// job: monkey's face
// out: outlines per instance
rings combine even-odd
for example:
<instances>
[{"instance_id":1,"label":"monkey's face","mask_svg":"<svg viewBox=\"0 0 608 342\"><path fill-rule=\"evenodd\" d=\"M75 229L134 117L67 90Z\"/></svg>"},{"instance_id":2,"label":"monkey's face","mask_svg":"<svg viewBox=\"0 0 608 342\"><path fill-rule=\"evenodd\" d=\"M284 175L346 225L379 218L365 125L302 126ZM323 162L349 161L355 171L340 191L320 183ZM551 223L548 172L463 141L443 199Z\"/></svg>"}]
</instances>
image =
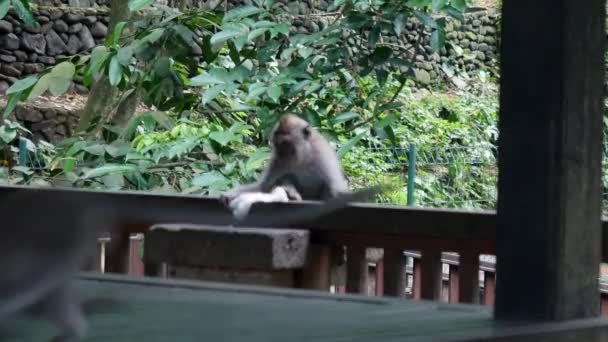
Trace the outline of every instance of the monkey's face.
<instances>
[{"instance_id":1,"label":"monkey's face","mask_svg":"<svg viewBox=\"0 0 608 342\"><path fill-rule=\"evenodd\" d=\"M271 141L275 151L280 158L285 159L293 160L293 161L301 159L308 154L310 144L309 140L311 133L311 128L307 122L297 117L289 115L285 115L281 119L273 132Z\"/></svg>"}]
</instances>

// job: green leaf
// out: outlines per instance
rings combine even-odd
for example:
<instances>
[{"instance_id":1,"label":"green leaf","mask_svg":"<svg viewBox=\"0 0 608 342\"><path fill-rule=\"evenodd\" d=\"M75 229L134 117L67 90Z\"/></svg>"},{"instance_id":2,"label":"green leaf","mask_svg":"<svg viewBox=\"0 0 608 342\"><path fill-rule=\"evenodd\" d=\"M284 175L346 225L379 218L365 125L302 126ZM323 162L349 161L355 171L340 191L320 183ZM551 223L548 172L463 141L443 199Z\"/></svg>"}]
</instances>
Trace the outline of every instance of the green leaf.
<instances>
[{"instance_id":1,"label":"green leaf","mask_svg":"<svg viewBox=\"0 0 608 342\"><path fill-rule=\"evenodd\" d=\"M252 6L242 6L229 11L224 15L223 22L233 21L254 15L265 11L260 8Z\"/></svg>"},{"instance_id":2,"label":"green leaf","mask_svg":"<svg viewBox=\"0 0 608 342\"><path fill-rule=\"evenodd\" d=\"M48 90L51 80L51 75L50 73L42 76L34 86L28 96L28 100L36 98L41 95L46 91Z\"/></svg>"},{"instance_id":3,"label":"green leaf","mask_svg":"<svg viewBox=\"0 0 608 342\"><path fill-rule=\"evenodd\" d=\"M281 95L282 95L282 88L279 86L272 86L274 87L270 87L267 92L268 96L276 103L278 103Z\"/></svg>"},{"instance_id":4,"label":"green leaf","mask_svg":"<svg viewBox=\"0 0 608 342\"><path fill-rule=\"evenodd\" d=\"M376 76L378 80L378 82L381 87L384 86L388 78L389 72L385 70L381 69L375 69Z\"/></svg>"},{"instance_id":5,"label":"green leaf","mask_svg":"<svg viewBox=\"0 0 608 342\"><path fill-rule=\"evenodd\" d=\"M73 63L67 61L59 64L54 67L49 74L50 75L49 86L49 90L53 96L59 96L65 93L69 88L72 82L72 79L76 71L75 66Z\"/></svg>"},{"instance_id":6,"label":"green leaf","mask_svg":"<svg viewBox=\"0 0 608 342\"><path fill-rule=\"evenodd\" d=\"M407 17L403 13L399 13L395 18L393 22L394 32L395 30L396 35L401 35L407 21Z\"/></svg>"},{"instance_id":7,"label":"green leaf","mask_svg":"<svg viewBox=\"0 0 608 342\"><path fill-rule=\"evenodd\" d=\"M132 150L130 142L121 140L115 140L110 144L105 146L105 149L108 154L114 158L125 156L130 152L132 151Z\"/></svg>"},{"instance_id":8,"label":"green leaf","mask_svg":"<svg viewBox=\"0 0 608 342\"><path fill-rule=\"evenodd\" d=\"M393 52L391 48L386 46L381 46L376 48L372 54L370 55L370 59L373 64L379 65L384 63L389 60Z\"/></svg>"},{"instance_id":9,"label":"green leaf","mask_svg":"<svg viewBox=\"0 0 608 342\"><path fill-rule=\"evenodd\" d=\"M104 155L106 151L103 145L99 144L95 144L86 147L82 149L90 154L97 156L102 156Z\"/></svg>"},{"instance_id":10,"label":"green leaf","mask_svg":"<svg viewBox=\"0 0 608 342\"><path fill-rule=\"evenodd\" d=\"M359 29L367 25L370 20L371 16L370 16L365 13L358 12L354 11L350 11L347 16L346 19L346 25L348 28L355 29Z\"/></svg>"},{"instance_id":11,"label":"green leaf","mask_svg":"<svg viewBox=\"0 0 608 342\"><path fill-rule=\"evenodd\" d=\"M216 85L204 91L202 96L201 103L205 105L206 104L207 104L214 99L224 90L225 90L225 85Z\"/></svg>"},{"instance_id":12,"label":"green leaf","mask_svg":"<svg viewBox=\"0 0 608 342\"><path fill-rule=\"evenodd\" d=\"M218 171L213 171L205 173L195 176L192 180L192 185L201 187L206 188L216 186L223 184L228 184L229 180Z\"/></svg>"},{"instance_id":13,"label":"green leaf","mask_svg":"<svg viewBox=\"0 0 608 342\"><path fill-rule=\"evenodd\" d=\"M17 131L14 129L8 128L7 125L3 125L1 126L0 127L0 140L2 140L5 144L9 144L11 142L15 139L17 135Z\"/></svg>"},{"instance_id":14,"label":"green leaf","mask_svg":"<svg viewBox=\"0 0 608 342\"><path fill-rule=\"evenodd\" d=\"M456 19L462 22L466 21L465 20L463 12L451 6L448 6L445 10L447 14Z\"/></svg>"},{"instance_id":15,"label":"green leaf","mask_svg":"<svg viewBox=\"0 0 608 342\"><path fill-rule=\"evenodd\" d=\"M426 26L432 28L436 28L436 24L434 19L428 14L422 11L414 10L414 14L418 20Z\"/></svg>"},{"instance_id":16,"label":"green leaf","mask_svg":"<svg viewBox=\"0 0 608 342\"><path fill-rule=\"evenodd\" d=\"M442 9L447 6L448 0L432 0L432 8L434 11L438 11Z\"/></svg>"},{"instance_id":17,"label":"green leaf","mask_svg":"<svg viewBox=\"0 0 608 342\"><path fill-rule=\"evenodd\" d=\"M229 55L232 61L237 65L239 65L241 61L240 60L239 46L238 48L232 41L228 41L229 53Z\"/></svg>"},{"instance_id":18,"label":"green leaf","mask_svg":"<svg viewBox=\"0 0 608 342\"><path fill-rule=\"evenodd\" d=\"M397 116L393 114L390 114L380 120L375 123L374 123L373 127L377 129L381 129L385 127L389 126L395 122L398 118Z\"/></svg>"},{"instance_id":19,"label":"green leaf","mask_svg":"<svg viewBox=\"0 0 608 342\"><path fill-rule=\"evenodd\" d=\"M82 176L82 179L88 179L100 177L111 174L117 174L117 173L121 174L126 173L138 171L135 165L125 164L108 164L106 165L89 170Z\"/></svg>"},{"instance_id":20,"label":"green leaf","mask_svg":"<svg viewBox=\"0 0 608 342\"><path fill-rule=\"evenodd\" d=\"M128 66L130 64L133 57L134 51L133 47L129 46L125 47L121 47L117 52L117 58L120 64L124 66Z\"/></svg>"},{"instance_id":21,"label":"green leaf","mask_svg":"<svg viewBox=\"0 0 608 342\"><path fill-rule=\"evenodd\" d=\"M380 25L375 25L370 32L368 36L368 45L371 49L375 48L380 36L381 30L381 29Z\"/></svg>"},{"instance_id":22,"label":"green leaf","mask_svg":"<svg viewBox=\"0 0 608 342\"><path fill-rule=\"evenodd\" d=\"M445 32L443 27L439 26L438 27L438 28L432 32L431 39L431 47L432 47L434 51L438 51L442 49L444 47L445 43Z\"/></svg>"},{"instance_id":23,"label":"green leaf","mask_svg":"<svg viewBox=\"0 0 608 342\"><path fill-rule=\"evenodd\" d=\"M109 45L118 44L120 39L122 35L122 33L127 23L127 22L122 21L117 23L108 41Z\"/></svg>"},{"instance_id":24,"label":"green leaf","mask_svg":"<svg viewBox=\"0 0 608 342\"><path fill-rule=\"evenodd\" d=\"M10 0L0 0L0 19L4 18L8 12L8 11L10 7Z\"/></svg>"},{"instance_id":25,"label":"green leaf","mask_svg":"<svg viewBox=\"0 0 608 342\"><path fill-rule=\"evenodd\" d=\"M24 22L27 27L35 28L39 26L38 22L36 20L29 9L29 5L28 1L20 0L12 0L12 4L15 11L20 19Z\"/></svg>"},{"instance_id":26,"label":"green leaf","mask_svg":"<svg viewBox=\"0 0 608 342\"><path fill-rule=\"evenodd\" d=\"M248 36L248 40L251 41L262 35L270 29L266 28L258 28L251 31Z\"/></svg>"},{"instance_id":27,"label":"green leaf","mask_svg":"<svg viewBox=\"0 0 608 342\"><path fill-rule=\"evenodd\" d=\"M6 91L6 95L8 95L22 91L29 88L35 84L38 79L38 75L32 75L22 79L18 80L9 87Z\"/></svg>"},{"instance_id":28,"label":"green leaf","mask_svg":"<svg viewBox=\"0 0 608 342\"><path fill-rule=\"evenodd\" d=\"M21 92L20 92L8 95L7 99L7 103L3 114L3 118L6 120L15 108L22 94Z\"/></svg>"},{"instance_id":29,"label":"green leaf","mask_svg":"<svg viewBox=\"0 0 608 342\"><path fill-rule=\"evenodd\" d=\"M112 57L112 58L110 62L109 71L109 81L112 86L117 86L120 82L122 78L122 68L119 61L117 56Z\"/></svg>"},{"instance_id":30,"label":"green leaf","mask_svg":"<svg viewBox=\"0 0 608 342\"><path fill-rule=\"evenodd\" d=\"M452 6L456 9L461 12L463 12L465 11L467 7L466 0L452 0L451 3Z\"/></svg>"},{"instance_id":31,"label":"green leaf","mask_svg":"<svg viewBox=\"0 0 608 342\"><path fill-rule=\"evenodd\" d=\"M354 112L348 111L349 112L344 112L336 116L333 121L336 123L340 123L352 120L358 118L359 116L358 114Z\"/></svg>"},{"instance_id":32,"label":"green leaf","mask_svg":"<svg viewBox=\"0 0 608 342\"><path fill-rule=\"evenodd\" d=\"M205 73L207 74L202 74L194 77L189 80L188 85L194 87L206 85L226 84L225 80L221 78L216 75L213 75L209 73Z\"/></svg>"},{"instance_id":33,"label":"green leaf","mask_svg":"<svg viewBox=\"0 0 608 342\"><path fill-rule=\"evenodd\" d=\"M101 180L106 187L110 189L116 189L116 190L120 189L124 186L125 182L124 176L121 174L109 174L102 177L101 176Z\"/></svg>"},{"instance_id":34,"label":"green leaf","mask_svg":"<svg viewBox=\"0 0 608 342\"><path fill-rule=\"evenodd\" d=\"M349 140L346 144L343 145L338 149L337 154L338 158L341 158L354 146L368 133L366 132L362 132Z\"/></svg>"},{"instance_id":35,"label":"green leaf","mask_svg":"<svg viewBox=\"0 0 608 342\"><path fill-rule=\"evenodd\" d=\"M432 0L410 0L406 2L406 6L411 7L427 7L430 5L431 5Z\"/></svg>"},{"instance_id":36,"label":"green leaf","mask_svg":"<svg viewBox=\"0 0 608 342\"><path fill-rule=\"evenodd\" d=\"M67 173L73 172L76 166L76 159L74 158L66 158L64 159L63 160L63 170L66 174Z\"/></svg>"},{"instance_id":37,"label":"green leaf","mask_svg":"<svg viewBox=\"0 0 608 342\"><path fill-rule=\"evenodd\" d=\"M242 34L242 32L238 31L220 31L212 36L210 40L211 45L212 47L212 51L215 52L219 51L223 46L225 42Z\"/></svg>"},{"instance_id":38,"label":"green leaf","mask_svg":"<svg viewBox=\"0 0 608 342\"><path fill-rule=\"evenodd\" d=\"M285 36L289 36L290 29L290 25L285 22L281 22L283 23L278 24L271 29L271 38L275 38L277 35L282 34Z\"/></svg>"},{"instance_id":39,"label":"green leaf","mask_svg":"<svg viewBox=\"0 0 608 342\"><path fill-rule=\"evenodd\" d=\"M258 148L247 161L245 167L249 172L256 171L260 169L264 166L264 163L268 160L272 153L270 149L266 147Z\"/></svg>"},{"instance_id":40,"label":"green leaf","mask_svg":"<svg viewBox=\"0 0 608 342\"><path fill-rule=\"evenodd\" d=\"M232 132L228 131L214 131L209 134L209 138L215 141L221 145L223 146L227 146L230 142L238 140L237 139L237 138Z\"/></svg>"},{"instance_id":41,"label":"green leaf","mask_svg":"<svg viewBox=\"0 0 608 342\"><path fill-rule=\"evenodd\" d=\"M129 0L128 6L131 11L136 11L144 8L150 5L155 1L153 0Z\"/></svg>"}]
</instances>

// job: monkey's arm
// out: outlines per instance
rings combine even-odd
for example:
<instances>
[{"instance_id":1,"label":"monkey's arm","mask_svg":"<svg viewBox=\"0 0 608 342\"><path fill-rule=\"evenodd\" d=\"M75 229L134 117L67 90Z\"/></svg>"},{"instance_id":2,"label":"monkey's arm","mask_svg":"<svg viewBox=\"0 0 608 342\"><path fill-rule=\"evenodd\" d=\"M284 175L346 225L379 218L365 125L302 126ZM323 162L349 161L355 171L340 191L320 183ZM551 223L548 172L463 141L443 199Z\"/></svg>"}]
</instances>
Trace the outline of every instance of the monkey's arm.
<instances>
[{"instance_id":1,"label":"monkey's arm","mask_svg":"<svg viewBox=\"0 0 608 342\"><path fill-rule=\"evenodd\" d=\"M273 158L267 167L260 176L258 181L254 182L254 183L242 185L228 191L220 195L220 200L225 206L230 206L230 202L242 194L249 193L269 193L274 189L277 178L281 171L280 167Z\"/></svg>"}]
</instances>

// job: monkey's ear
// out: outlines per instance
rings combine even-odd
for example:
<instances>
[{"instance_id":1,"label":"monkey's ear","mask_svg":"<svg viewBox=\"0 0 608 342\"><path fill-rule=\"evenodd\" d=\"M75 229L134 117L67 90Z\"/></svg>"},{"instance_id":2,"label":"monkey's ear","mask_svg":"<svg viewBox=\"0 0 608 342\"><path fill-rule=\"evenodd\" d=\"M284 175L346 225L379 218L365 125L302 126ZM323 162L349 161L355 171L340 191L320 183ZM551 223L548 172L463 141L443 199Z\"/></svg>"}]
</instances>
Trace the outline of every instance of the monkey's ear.
<instances>
[{"instance_id":1,"label":"monkey's ear","mask_svg":"<svg viewBox=\"0 0 608 342\"><path fill-rule=\"evenodd\" d=\"M310 126L307 126L303 128L303 133L306 139L307 138L311 135L311 130Z\"/></svg>"}]
</instances>

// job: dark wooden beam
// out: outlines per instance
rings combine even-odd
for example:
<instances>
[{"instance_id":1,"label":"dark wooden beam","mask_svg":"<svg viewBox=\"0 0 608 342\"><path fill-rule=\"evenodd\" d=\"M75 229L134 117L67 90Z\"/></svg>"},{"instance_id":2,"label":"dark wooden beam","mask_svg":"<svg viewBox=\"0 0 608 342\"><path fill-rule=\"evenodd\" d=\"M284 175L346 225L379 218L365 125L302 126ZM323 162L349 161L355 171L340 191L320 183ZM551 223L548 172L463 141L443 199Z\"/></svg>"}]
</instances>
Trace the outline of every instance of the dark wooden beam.
<instances>
[{"instance_id":1,"label":"dark wooden beam","mask_svg":"<svg viewBox=\"0 0 608 342\"><path fill-rule=\"evenodd\" d=\"M497 279L495 317L501 319L523 319L560 320L599 315L598 268L601 252L600 191L605 35L605 0L578 1L574 0L510 0L503 3L501 46L501 84L500 115L497 248Z\"/></svg>"}]
</instances>

